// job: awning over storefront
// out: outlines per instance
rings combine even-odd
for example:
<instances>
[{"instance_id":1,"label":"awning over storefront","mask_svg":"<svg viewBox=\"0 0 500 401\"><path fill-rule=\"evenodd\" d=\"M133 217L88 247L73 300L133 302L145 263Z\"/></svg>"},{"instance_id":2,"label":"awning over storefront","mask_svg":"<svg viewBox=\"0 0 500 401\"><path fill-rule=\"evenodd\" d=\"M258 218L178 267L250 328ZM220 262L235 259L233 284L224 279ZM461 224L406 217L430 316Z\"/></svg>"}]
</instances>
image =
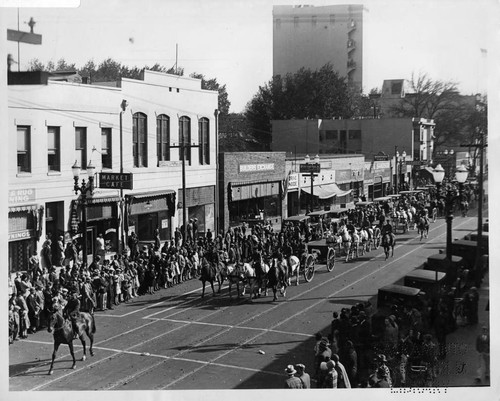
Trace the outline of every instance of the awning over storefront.
<instances>
[{"instance_id":1,"label":"awning over storefront","mask_svg":"<svg viewBox=\"0 0 500 401\"><path fill-rule=\"evenodd\" d=\"M35 211L38 209L38 205L20 205L18 206L13 206L9 207L9 213L22 212L26 212Z\"/></svg>"},{"instance_id":2,"label":"awning over storefront","mask_svg":"<svg viewBox=\"0 0 500 401\"><path fill-rule=\"evenodd\" d=\"M127 196L133 199L141 200L146 199L158 198L177 193L173 190L158 190L156 191L152 191L139 193L127 194Z\"/></svg>"},{"instance_id":3,"label":"awning over storefront","mask_svg":"<svg viewBox=\"0 0 500 401\"><path fill-rule=\"evenodd\" d=\"M344 196L349 194L353 191L351 189L346 191L341 190L336 183L333 183L324 185L314 186L313 191L313 196L317 196L320 199L327 199L331 198L335 196ZM310 187L302 187L301 189L308 194L312 193Z\"/></svg>"},{"instance_id":4,"label":"awning over storefront","mask_svg":"<svg viewBox=\"0 0 500 401\"><path fill-rule=\"evenodd\" d=\"M132 214L137 214L167 210L173 215L175 212L176 191L172 190L159 190L155 191L145 192L140 193L128 194L126 196L128 206L128 210L127 214L134 215Z\"/></svg>"},{"instance_id":5,"label":"awning over storefront","mask_svg":"<svg viewBox=\"0 0 500 401\"><path fill-rule=\"evenodd\" d=\"M109 196L107 197L91 198L87 198L87 202L90 204L94 204L111 203L116 203L120 201L120 197L118 196Z\"/></svg>"}]
</instances>

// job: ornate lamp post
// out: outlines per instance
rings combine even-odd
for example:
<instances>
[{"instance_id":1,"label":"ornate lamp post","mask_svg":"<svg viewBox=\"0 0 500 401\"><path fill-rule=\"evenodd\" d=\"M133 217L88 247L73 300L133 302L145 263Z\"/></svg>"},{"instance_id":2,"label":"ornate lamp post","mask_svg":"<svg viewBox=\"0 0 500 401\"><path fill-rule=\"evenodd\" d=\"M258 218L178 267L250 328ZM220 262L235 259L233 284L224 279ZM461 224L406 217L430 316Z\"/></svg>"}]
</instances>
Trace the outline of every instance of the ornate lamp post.
<instances>
[{"instance_id":1,"label":"ornate lamp post","mask_svg":"<svg viewBox=\"0 0 500 401\"><path fill-rule=\"evenodd\" d=\"M462 166L457 169L455 177L460 189L460 195L457 196L455 187L454 189L451 183L447 185L445 196L445 208L447 229L446 246L446 257L451 264L452 258L452 227L454 203L456 199L460 197L462 192L463 186L467 179L468 173L464 166ZM446 173L440 163L434 170L433 175L435 183L436 181L438 199L441 196L441 185Z\"/></svg>"},{"instance_id":2,"label":"ornate lamp post","mask_svg":"<svg viewBox=\"0 0 500 401\"><path fill-rule=\"evenodd\" d=\"M308 169L311 171L307 171L307 175L309 175L310 179L310 200L309 211L312 212L313 210L314 199L313 198L313 194L314 188L313 190L314 177L318 174L314 172L317 170L315 169ZM310 159L309 155L306 155L304 159L306 163L305 167L316 167L314 166L319 167L320 159L319 155L316 155L314 159L315 165L309 165ZM306 215L307 213L307 205L306 207Z\"/></svg>"},{"instance_id":3,"label":"ornate lamp post","mask_svg":"<svg viewBox=\"0 0 500 401\"><path fill-rule=\"evenodd\" d=\"M83 236L83 266L86 267L87 265L87 193L92 194L94 187L94 177L95 167L89 162L87 169L88 181L82 180L80 185L79 182L79 177L81 169L82 168L78 165L78 161L75 161L75 163L72 167L73 176L74 180L74 188L75 194L81 193L81 198L80 203L82 207Z\"/></svg>"}]
</instances>

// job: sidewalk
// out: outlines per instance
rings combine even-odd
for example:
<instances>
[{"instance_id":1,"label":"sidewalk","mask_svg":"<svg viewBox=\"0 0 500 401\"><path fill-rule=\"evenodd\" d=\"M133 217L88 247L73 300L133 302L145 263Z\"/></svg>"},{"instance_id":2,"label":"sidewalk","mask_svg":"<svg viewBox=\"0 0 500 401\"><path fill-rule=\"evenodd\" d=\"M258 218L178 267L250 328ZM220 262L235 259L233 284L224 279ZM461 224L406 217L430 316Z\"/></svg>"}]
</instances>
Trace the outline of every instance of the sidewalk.
<instances>
[{"instance_id":1,"label":"sidewalk","mask_svg":"<svg viewBox=\"0 0 500 401\"><path fill-rule=\"evenodd\" d=\"M460 326L452 333L447 336L447 343L448 349L446 358L439 365L439 369L435 385L451 387L460 386L490 386L490 380L475 384L476 373L478 368L479 358L478 354L475 349L477 336L482 332L483 325L490 327L490 322L489 311L486 310L489 303L489 274L486 274L482 284L478 291L480 296L479 300L478 315L478 323L474 325Z\"/></svg>"}]
</instances>

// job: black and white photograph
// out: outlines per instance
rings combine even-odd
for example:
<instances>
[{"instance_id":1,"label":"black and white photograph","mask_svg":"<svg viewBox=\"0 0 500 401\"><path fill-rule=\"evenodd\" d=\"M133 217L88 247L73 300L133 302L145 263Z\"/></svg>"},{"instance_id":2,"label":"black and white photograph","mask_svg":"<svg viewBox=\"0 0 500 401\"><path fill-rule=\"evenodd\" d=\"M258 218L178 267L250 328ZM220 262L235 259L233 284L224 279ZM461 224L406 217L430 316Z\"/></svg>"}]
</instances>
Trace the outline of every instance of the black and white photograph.
<instances>
[{"instance_id":1,"label":"black and white photograph","mask_svg":"<svg viewBox=\"0 0 500 401\"><path fill-rule=\"evenodd\" d=\"M334 399L457 399L492 400L500 397L498 362L496 303L490 282L497 280L495 240L495 197L500 100L500 2L496 0L368 0L364 1L314 0L304 3L293 0L0 0L0 45L4 59L0 89L1 167L4 189L0 243L3 264L2 365L2 399L84 400L93 398L222 400L229 399ZM284 391L291 389L314 391L310 394Z\"/></svg>"}]
</instances>

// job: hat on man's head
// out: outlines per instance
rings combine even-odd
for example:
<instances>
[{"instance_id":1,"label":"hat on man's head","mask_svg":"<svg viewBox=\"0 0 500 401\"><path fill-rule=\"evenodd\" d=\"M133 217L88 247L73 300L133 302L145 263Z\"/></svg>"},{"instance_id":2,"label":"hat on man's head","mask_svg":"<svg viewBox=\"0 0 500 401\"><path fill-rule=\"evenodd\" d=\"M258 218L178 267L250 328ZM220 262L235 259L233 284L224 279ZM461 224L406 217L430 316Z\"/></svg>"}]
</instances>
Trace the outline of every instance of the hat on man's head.
<instances>
[{"instance_id":1,"label":"hat on man's head","mask_svg":"<svg viewBox=\"0 0 500 401\"><path fill-rule=\"evenodd\" d=\"M286 369L285 368L285 372L289 375L293 375L297 372L296 371L293 365L288 365Z\"/></svg>"},{"instance_id":2,"label":"hat on man's head","mask_svg":"<svg viewBox=\"0 0 500 401\"><path fill-rule=\"evenodd\" d=\"M330 360L326 362L326 366L328 370L334 369L336 365L334 361L332 360Z\"/></svg>"},{"instance_id":3,"label":"hat on man's head","mask_svg":"<svg viewBox=\"0 0 500 401\"><path fill-rule=\"evenodd\" d=\"M300 364L296 364L295 367L296 369L300 369L304 370L305 369L305 365L298 363Z\"/></svg>"}]
</instances>

